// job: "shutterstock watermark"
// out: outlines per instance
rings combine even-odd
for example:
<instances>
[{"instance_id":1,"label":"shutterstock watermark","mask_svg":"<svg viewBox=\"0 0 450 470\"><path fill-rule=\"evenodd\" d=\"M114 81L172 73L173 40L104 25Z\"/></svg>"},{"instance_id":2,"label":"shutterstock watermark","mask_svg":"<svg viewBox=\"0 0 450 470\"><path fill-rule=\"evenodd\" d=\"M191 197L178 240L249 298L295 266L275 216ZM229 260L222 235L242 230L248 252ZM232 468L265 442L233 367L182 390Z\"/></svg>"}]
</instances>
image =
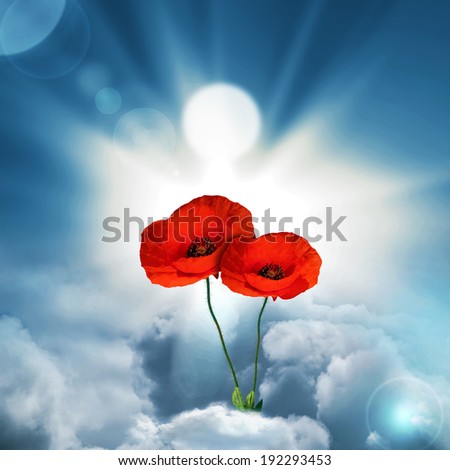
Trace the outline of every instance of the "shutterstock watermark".
<instances>
[{"instance_id":1,"label":"shutterstock watermark","mask_svg":"<svg viewBox=\"0 0 450 470\"><path fill-rule=\"evenodd\" d=\"M236 235L253 236L258 237L263 234L278 232L293 232L311 242L317 242L323 239L328 242L335 241L347 242L347 238L344 234L342 225L347 217L344 215L334 216L332 207L326 207L323 216L309 216L300 221L294 221L294 217L288 216L278 218L271 215L271 208L266 209L262 217L251 216L243 217L236 215L224 220L215 215L204 216L197 213L193 207L185 214L178 214L162 220L152 226L152 230L145 235L155 242L164 242L170 238L181 243L192 241L199 237L207 236L217 241L221 239L230 240ZM104 234L101 240L106 243L123 242L139 239L144 229L155 221L151 216L145 220L137 216L131 215L129 208L124 208L123 217L113 216L106 217L102 223Z\"/></svg>"}]
</instances>

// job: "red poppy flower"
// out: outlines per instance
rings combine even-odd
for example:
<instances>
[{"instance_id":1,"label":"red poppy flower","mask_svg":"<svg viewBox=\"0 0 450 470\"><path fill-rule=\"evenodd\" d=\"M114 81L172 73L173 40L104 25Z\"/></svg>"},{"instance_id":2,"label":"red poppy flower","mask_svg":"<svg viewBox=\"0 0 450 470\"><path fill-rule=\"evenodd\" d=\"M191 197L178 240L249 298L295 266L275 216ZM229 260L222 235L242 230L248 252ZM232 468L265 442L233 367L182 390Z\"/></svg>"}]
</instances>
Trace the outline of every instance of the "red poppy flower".
<instances>
[{"instance_id":1,"label":"red poppy flower","mask_svg":"<svg viewBox=\"0 0 450 470\"><path fill-rule=\"evenodd\" d=\"M318 277L321 264L321 259L316 250L311 247L307 240L293 233L282 232L267 234L250 242L234 240L223 255L221 263L221 273L222 282L235 292L254 297L267 297L289 299L294 297L312 287L318 282Z\"/></svg>"},{"instance_id":2,"label":"red poppy flower","mask_svg":"<svg viewBox=\"0 0 450 470\"><path fill-rule=\"evenodd\" d=\"M167 219L154 222L143 231L141 239L140 258L142 266L151 282L167 287L181 286L188 285L212 275L218 275L221 258L228 244L236 237L254 237L254 231L251 214L245 207L222 196L203 196L193 200L179 208Z\"/></svg>"}]
</instances>

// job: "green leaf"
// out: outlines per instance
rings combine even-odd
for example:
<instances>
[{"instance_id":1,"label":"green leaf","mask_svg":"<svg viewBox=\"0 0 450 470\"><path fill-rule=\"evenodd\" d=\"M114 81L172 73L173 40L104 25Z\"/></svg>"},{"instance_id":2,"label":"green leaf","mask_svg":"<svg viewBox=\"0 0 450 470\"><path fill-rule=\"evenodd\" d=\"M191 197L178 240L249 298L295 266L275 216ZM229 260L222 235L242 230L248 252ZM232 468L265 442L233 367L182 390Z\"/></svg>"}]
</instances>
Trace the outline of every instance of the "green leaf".
<instances>
[{"instance_id":1,"label":"green leaf","mask_svg":"<svg viewBox=\"0 0 450 470\"><path fill-rule=\"evenodd\" d=\"M245 408L248 409L253 409L254 407L255 394L254 391L251 391L247 396L245 402Z\"/></svg>"},{"instance_id":2,"label":"green leaf","mask_svg":"<svg viewBox=\"0 0 450 470\"><path fill-rule=\"evenodd\" d=\"M245 409L244 407L243 398L240 389L237 387L235 387L232 394L232 402L236 409L244 410Z\"/></svg>"},{"instance_id":3,"label":"green leaf","mask_svg":"<svg viewBox=\"0 0 450 470\"><path fill-rule=\"evenodd\" d=\"M254 408L255 411L259 411L259 413L262 409L263 405L263 399L261 399Z\"/></svg>"}]
</instances>

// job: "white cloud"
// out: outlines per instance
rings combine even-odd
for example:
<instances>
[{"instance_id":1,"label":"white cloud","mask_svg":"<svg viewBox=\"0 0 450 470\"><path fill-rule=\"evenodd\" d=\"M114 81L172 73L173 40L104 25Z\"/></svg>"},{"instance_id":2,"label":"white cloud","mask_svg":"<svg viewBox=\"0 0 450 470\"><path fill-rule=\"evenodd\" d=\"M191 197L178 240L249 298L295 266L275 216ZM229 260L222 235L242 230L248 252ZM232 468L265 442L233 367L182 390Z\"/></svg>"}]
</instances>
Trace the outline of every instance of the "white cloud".
<instances>
[{"instance_id":1,"label":"white cloud","mask_svg":"<svg viewBox=\"0 0 450 470\"><path fill-rule=\"evenodd\" d=\"M218 341L207 311L202 282L188 288L163 289L150 285L129 253L128 265L135 264L131 270L122 265L114 271L114 262L103 264L96 277L92 271L79 279L50 269L29 273L16 273L10 282L20 286L26 277L23 296L15 295L15 309L29 327L32 337L16 321L9 319L10 334L2 337L2 342L11 350L9 336L17 352L11 366L2 363L4 375L0 380L0 397L6 397L8 418L30 430L42 427L48 434L52 448L85 446L145 448L227 448L273 448L265 438L266 434L280 448L309 448L329 446L330 435L319 422L301 415L316 416L327 426L334 438L351 447L356 441L363 448L368 432L364 420L364 412L369 396L380 383L407 370L396 342L388 334L397 324L408 326L400 315L374 316L364 306L346 305L332 307L314 304L307 295L290 302L270 303L275 312L266 311L264 321L297 318L272 324L262 343L270 365L260 387L266 411L287 416L295 412L294 418L245 416L222 407L202 408L214 400L222 400L209 395L203 402L192 404L210 382L209 389L218 383L217 376L227 374ZM151 329L162 338L174 338L175 344L170 365L169 393L177 387L187 397L178 410L198 406L202 409L174 415L165 425L157 421L159 402L151 402L152 392L158 384L145 375L134 347ZM227 289L213 281L213 302L234 356L238 354L242 345L232 338L242 340L249 331L253 334L259 302L231 295ZM26 394L25 406L19 409L20 393ZM285 405L283 409L274 409L275 397ZM29 308L34 297L39 314ZM19 374L14 369L28 371L30 377ZM356 433L345 437L352 426ZM46 390L48 379L55 385ZM221 429L215 427L214 420L221 423ZM5 386L8 376L13 385ZM278 426L286 435L274 431Z\"/></svg>"},{"instance_id":2,"label":"white cloud","mask_svg":"<svg viewBox=\"0 0 450 470\"><path fill-rule=\"evenodd\" d=\"M390 327L392 319L378 317L354 306L343 306L336 308L309 305L309 314L301 314L305 318L315 309L314 320L302 319L283 321L271 325L263 341L264 353L273 364L269 367L260 389L261 394L267 404L279 397L286 396L286 384L294 385L301 397L300 404L290 397L293 406L298 410L314 402L318 419L328 427L333 437L334 446L338 448L361 448L385 444L385 439L368 428L366 421L366 410L371 396L380 385L395 377L417 377L436 390L444 411L448 414L445 397L449 395L450 385L444 380L438 381L434 378L409 369L395 341L382 326ZM448 429L444 427L436 442L441 446L448 446ZM303 385L293 382L292 376L300 377ZM384 441L377 441L377 436Z\"/></svg>"},{"instance_id":3,"label":"white cloud","mask_svg":"<svg viewBox=\"0 0 450 470\"><path fill-rule=\"evenodd\" d=\"M65 406L64 395L67 391L67 385L63 375L50 355L37 346L18 320L5 316L0 318L0 382L1 411L13 426L28 432L39 431L43 430L50 440L49 445L54 448L69 448L79 446L78 441L73 430L73 421Z\"/></svg>"},{"instance_id":4,"label":"white cloud","mask_svg":"<svg viewBox=\"0 0 450 470\"><path fill-rule=\"evenodd\" d=\"M380 330L369 329L359 325L334 324L326 321L306 320L298 320L277 323L273 326L264 338L263 346L270 360L275 361L282 361L297 360L299 364L310 369L321 369L328 364L332 355L346 356L351 352L361 348L368 349L374 348L383 334Z\"/></svg>"},{"instance_id":5,"label":"white cloud","mask_svg":"<svg viewBox=\"0 0 450 470\"><path fill-rule=\"evenodd\" d=\"M390 377L401 374L397 359L389 351L379 350L358 350L345 357L333 356L325 372L321 373L316 383L316 393L319 416L326 422L345 418L349 410L353 408L353 414L359 412L360 416L364 416L364 410L356 410L357 405L364 407L375 389Z\"/></svg>"},{"instance_id":6,"label":"white cloud","mask_svg":"<svg viewBox=\"0 0 450 470\"><path fill-rule=\"evenodd\" d=\"M140 413L135 418L134 425L127 431L127 435L124 443L117 448L121 449L163 449L165 446L159 435L160 432L158 424L147 415Z\"/></svg>"},{"instance_id":7,"label":"white cloud","mask_svg":"<svg viewBox=\"0 0 450 470\"><path fill-rule=\"evenodd\" d=\"M222 405L216 404L203 409L196 409L184 412L173 417L168 423L157 425L148 417L142 415L137 417L135 427L129 431L129 436L125 444L120 448L154 448L158 446L175 449L329 449L330 439L328 431L322 424L308 417L291 416L287 419L278 417L271 418L255 413L246 413L229 409Z\"/></svg>"},{"instance_id":8,"label":"white cloud","mask_svg":"<svg viewBox=\"0 0 450 470\"><path fill-rule=\"evenodd\" d=\"M386 449L389 448L389 443L381 436L375 431L374 431L369 434L369 435L366 440L366 442L367 446L371 449L378 449L382 448Z\"/></svg>"},{"instance_id":9,"label":"white cloud","mask_svg":"<svg viewBox=\"0 0 450 470\"><path fill-rule=\"evenodd\" d=\"M30 334L17 319L5 316L0 318L0 409L0 414L17 432L44 436L48 447L56 449L87 447L115 447L122 442L125 431L129 428L133 417L143 406L143 401L134 393L132 381L132 351L122 339L104 339L87 335L81 338L73 331L75 337L59 338L64 344L54 342L53 347L60 348L58 355L51 353L36 343Z\"/></svg>"},{"instance_id":10,"label":"white cloud","mask_svg":"<svg viewBox=\"0 0 450 470\"><path fill-rule=\"evenodd\" d=\"M303 396L298 406L305 406L309 402L315 401L317 411L324 422L341 408L346 408L355 395L368 397L377 386L391 376L400 374L404 370L394 342L379 327L373 328L348 322L341 325L336 317L334 322L326 319L318 320L295 320L278 322L272 325L262 341L265 354L275 364L270 367L260 388L261 393L267 402L281 394L281 388L285 387L284 375L301 377L304 385L296 387Z\"/></svg>"}]
</instances>

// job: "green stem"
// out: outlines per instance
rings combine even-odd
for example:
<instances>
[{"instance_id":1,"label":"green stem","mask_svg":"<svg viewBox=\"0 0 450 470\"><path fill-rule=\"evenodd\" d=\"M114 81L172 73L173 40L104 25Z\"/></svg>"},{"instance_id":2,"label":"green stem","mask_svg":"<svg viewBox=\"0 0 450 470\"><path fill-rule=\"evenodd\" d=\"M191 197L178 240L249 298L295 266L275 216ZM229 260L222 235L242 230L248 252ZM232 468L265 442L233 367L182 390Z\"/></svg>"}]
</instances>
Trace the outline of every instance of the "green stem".
<instances>
[{"instance_id":1,"label":"green stem","mask_svg":"<svg viewBox=\"0 0 450 470\"><path fill-rule=\"evenodd\" d=\"M211 303L210 286L210 282L209 278L206 278L207 294L207 301L210 313L214 322L220 337L221 344L231 371L235 385L235 387L239 388L239 386L235 371L230 358L227 350L222 332L216 317L213 311Z\"/></svg>"},{"instance_id":2,"label":"green stem","mask_svg":"<svg viewBox=\"0 0 450 470\"><path fill-rule=\"evenodd\" d=\"M261 319L268 300L268 296L264 300L262 307L259 314L257 326L257 342L255 358L254 374L254 378L253 387L252 391L256 393L256 389L258 370L258 363L259 353L261 338Z\"/></svg>"}]
</instances>

